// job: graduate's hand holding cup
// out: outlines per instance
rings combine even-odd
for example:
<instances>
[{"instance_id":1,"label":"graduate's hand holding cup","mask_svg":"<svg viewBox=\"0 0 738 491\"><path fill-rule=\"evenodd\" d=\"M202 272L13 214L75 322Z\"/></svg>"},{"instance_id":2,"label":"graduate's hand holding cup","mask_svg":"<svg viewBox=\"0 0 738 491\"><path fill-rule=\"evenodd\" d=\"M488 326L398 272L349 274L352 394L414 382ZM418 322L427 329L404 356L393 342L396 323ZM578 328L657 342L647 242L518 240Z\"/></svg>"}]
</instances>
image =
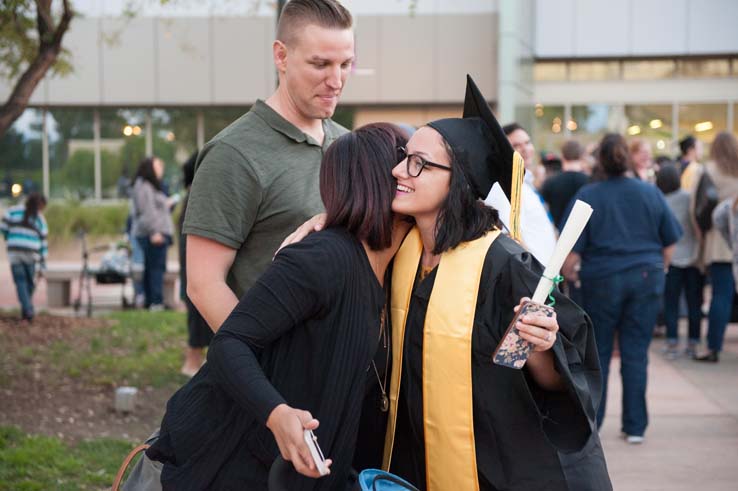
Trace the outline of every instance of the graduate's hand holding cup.
<instances>
[{"instance_id":1,"label":"graduate's hand holding cup","mask_svg":"<svg viewBox=\"0 0 738 491\"><path fill-rule=\"evenodd\" d=\"M546 351L552 348L555 343L557 334L559 328L556 317L555 310L551 317L535 312L525 314L517 320L516 326L522 338L532 344L532 350L537 352ZM513 309L517 314L524 304L532 300L527 297L523 297L518 305Z\"/></svg>"},{"instance_id":2,"label":"graduate's hand holding cup","mask_svg":"<svg viewBox=\"0 0 738 491\"><path fill-rule=\"evenodd\" d=\"M309 411L292 408L286 404L280 404L270 413L266 424L274 436L282 456L286 461L290 461L298 472L308 477L317 478L321 477L304 437L305 430L315 430L319 425L318 420L314 418ZM332 461L327 458L324 465L329 469Z\"/></svg>"}]
</instances>

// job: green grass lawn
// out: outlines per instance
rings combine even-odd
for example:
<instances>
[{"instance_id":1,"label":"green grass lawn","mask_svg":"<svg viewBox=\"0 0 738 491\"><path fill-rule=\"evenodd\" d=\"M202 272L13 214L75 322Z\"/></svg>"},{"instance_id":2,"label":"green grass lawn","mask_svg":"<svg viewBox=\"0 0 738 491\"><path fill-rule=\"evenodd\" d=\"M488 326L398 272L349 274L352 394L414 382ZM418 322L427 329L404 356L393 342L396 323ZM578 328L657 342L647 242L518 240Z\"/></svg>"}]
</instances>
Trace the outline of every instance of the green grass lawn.
<instances>
[{"instance_id":1,"label":"green grass lawn","mask_svg":"<svg viewBox=\"0 0 738 491\"><path fill-rule=\"evenodd\" d=\"M50 377L57 375L71 378L89 387L100 387L101 392L108 392L113 386L132 385L139 387L149 386L174 391L186 380L178 373L186 341L186 318L182 312L164 312L128 311L109 314L107 325L100 327L71 327L68 335L48 343L29 344L18 349L12 356L18 361L17 366L42 364ZM128 441L105 438L95 438L72 443L55 437L27 434L14 426L0 427L0 491L109 489L118 467L127 453L135 445Z\"/></svg>"},{"instance_id":2,"label":"green grass lawn","mask_svg":"<svg viewBox=\"0 0 738 491\"><path fill-rule=\"evenodd\" d=\"M185 313L175 312L127 311L112 314L108 317L113 321L108 328L92 330L80 330L79 335L85 341L75 348L75 356L69 356L69 341L57 341L50 346L50 361L65 370L67 375L80 379L92 385L128 385L161 387L168 385L179 386L182 382L182 377L179 373L187 334Z\"/></svg>"},{"instance_id":3,"label":"green grass lawn","mask_svg":"<svg viewBox=\"0 0 738 491\"><path fill-rule=\"evenodd\" d=\"M56 438L26 434L16 428L10 427L0 427L0 491L39 491L54 490L65 491L109 489L122 459L133 446L130 442L110 439L98 439L80 442L75 445L65 443Z\"/></svg>"}]
</instances>

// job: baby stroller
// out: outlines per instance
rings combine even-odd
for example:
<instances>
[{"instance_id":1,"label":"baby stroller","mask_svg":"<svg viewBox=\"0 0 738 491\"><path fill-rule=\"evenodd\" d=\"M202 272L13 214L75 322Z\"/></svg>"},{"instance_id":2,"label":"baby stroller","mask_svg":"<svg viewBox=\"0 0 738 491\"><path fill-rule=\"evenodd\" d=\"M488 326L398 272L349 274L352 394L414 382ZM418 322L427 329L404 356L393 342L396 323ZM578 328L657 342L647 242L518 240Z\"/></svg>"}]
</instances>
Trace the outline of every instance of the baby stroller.
<instances>
[{"instance_id":1,"label":"baby stroller","mask_svg":"<svg viewBox=\"0 0 738 491\"><path fill-rule=\"evenodd\" d=\"M82 251L82 268L80 272L78 293L73 305L76 314L80 312L83 302L85 305L87 318L92 316L92 281L102 285L121 284L121 307L127 310L133 303L126 298L125 289L128 279L132 277L131 272L130 250L128 245L124 240L104 245L87 248L86 233L82 230L78 235L81 241ZM91 268L89 262L89 254L103 252L99 267L95 269Z\"/></svg>"}]
</instances>

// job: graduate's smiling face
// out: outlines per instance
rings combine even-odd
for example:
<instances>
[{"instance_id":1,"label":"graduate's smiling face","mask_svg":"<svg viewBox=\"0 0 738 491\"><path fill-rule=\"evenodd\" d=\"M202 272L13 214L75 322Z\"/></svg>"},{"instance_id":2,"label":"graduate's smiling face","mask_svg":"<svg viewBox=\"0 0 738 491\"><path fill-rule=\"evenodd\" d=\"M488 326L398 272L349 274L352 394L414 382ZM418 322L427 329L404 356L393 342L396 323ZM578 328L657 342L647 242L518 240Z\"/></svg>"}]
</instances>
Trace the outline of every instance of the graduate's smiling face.
<instances>
[{"instance_id":1,"label":"graduate's smiling face","mask_svg":"<svg viewBox=\"0 0 738 491\"><path fill-rule=\"evenodd\" d=\"M416 131L407 144L407 157L401 161L393 168L392 175L397 179L397 190L392 205L392 210L397 213L412 216L417 219L424 217L435 217L441 209L443 203L449 192L451 177L451 160L442 137L437 131L430 127L425 126ZM426 163L448 167L448 169L440 168Z\"/></svg>"}]
</instances>

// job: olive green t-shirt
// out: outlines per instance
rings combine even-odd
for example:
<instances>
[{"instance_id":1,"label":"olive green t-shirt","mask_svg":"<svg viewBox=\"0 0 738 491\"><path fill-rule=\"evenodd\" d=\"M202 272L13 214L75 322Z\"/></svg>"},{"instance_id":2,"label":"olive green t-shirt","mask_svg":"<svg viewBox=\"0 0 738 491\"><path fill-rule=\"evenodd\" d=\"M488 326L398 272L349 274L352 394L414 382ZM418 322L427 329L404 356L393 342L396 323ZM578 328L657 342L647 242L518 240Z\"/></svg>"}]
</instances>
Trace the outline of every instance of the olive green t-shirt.
<instances>
[{"instance_id":1,"label":"olive green t-shirt","mask_svg":"<svg viewBox=\"0 0 738 491\"><path fill-rule=\"evenodd\" d=\"M268 266L277 248L284 238L305 221L324 210L319 191L319 170L323 154L330 144L347 130L331 120L323 120L324 138L323 146L293 125L262 101L257 101L252 109L222 131L203 147L199 154L183 227L184 234L201 236L237 250L236 257L227 277L227 284L239 298L251 287ZM209 258L197 258L205 262Z\"/></svg>"}]
</instances>

